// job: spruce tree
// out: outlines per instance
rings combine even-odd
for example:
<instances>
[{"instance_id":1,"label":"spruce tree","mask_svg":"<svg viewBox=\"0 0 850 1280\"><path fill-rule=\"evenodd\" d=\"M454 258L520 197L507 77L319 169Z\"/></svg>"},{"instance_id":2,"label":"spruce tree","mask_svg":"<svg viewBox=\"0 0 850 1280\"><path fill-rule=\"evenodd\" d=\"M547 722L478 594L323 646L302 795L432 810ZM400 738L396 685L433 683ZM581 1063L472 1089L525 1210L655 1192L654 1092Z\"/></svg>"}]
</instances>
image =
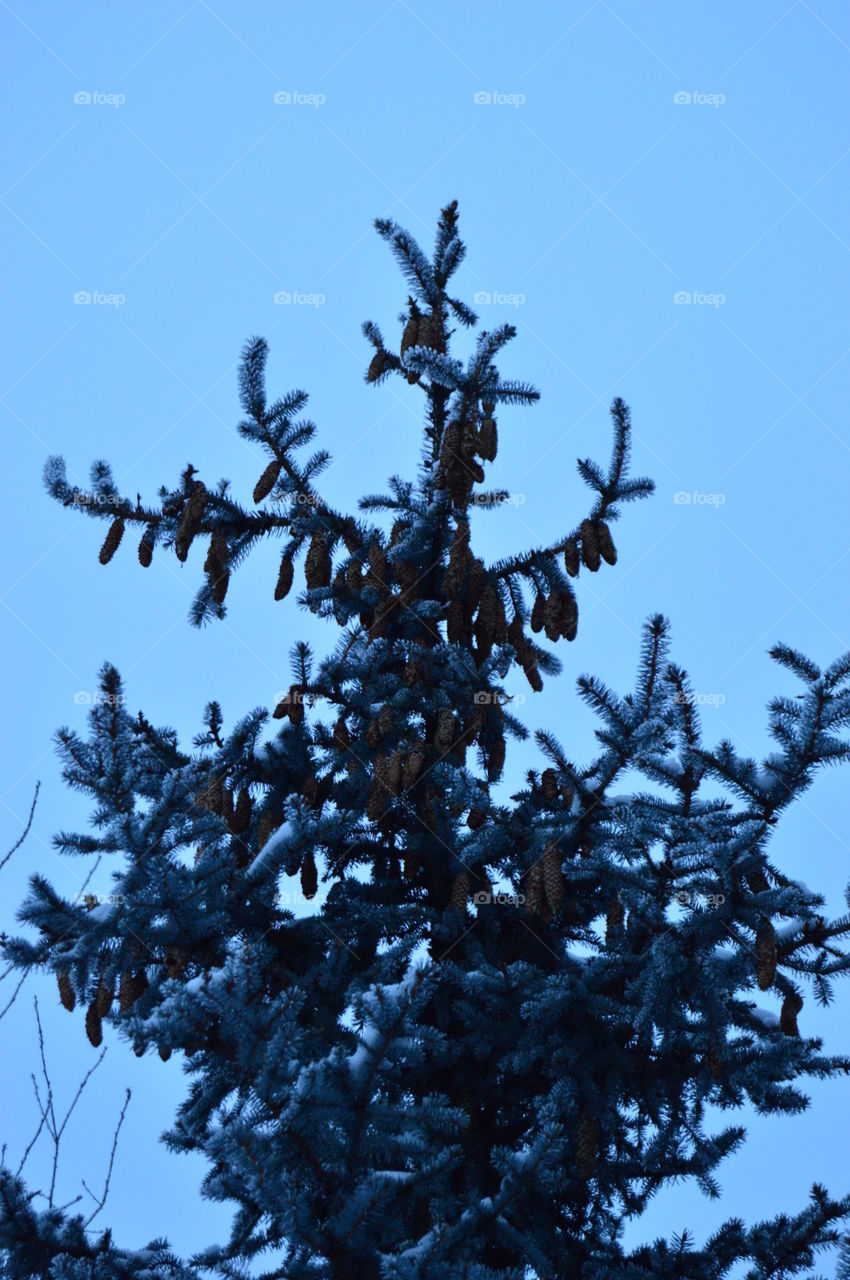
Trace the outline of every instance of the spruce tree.
<instances>
[{"instance_id":1,"label":"spruce tree","mask_svg":"<svg viewBox=\"0 0 850 1280\"><path fill-rule=\"evenodd\" d=\"M801 1211L749 1226L735 1216L699 1246L688 1231L626 1250L622 1230L669 1181L688 1178L716 1197L718 1167L745 1139L740 1123L717 1129L718 1110L796 1113L807 1104L798 1079L850 1070L807 1034L804 996L828 1003L834 976L847 971L850 915L827 921L822 897L786 875L769 856L774 825L821 767L849 754L841 733L850 715L850 654L823 670L781 644L771 655L801 681L802 693L771 702L768 723L777 750L761 763L704 743L687 673L671 661L668 622L656 615L645 625L633 690L619 696L593 676L579 679L578 694L599 715L598 755L580 764L552 733L538 732L539 765L512 795L502 782L507 741L528 736L504 688L515 665L537 694L561 666L555 649L576 636L583 577L617 561L612 531L626 504L651 493L651 481L629 476L630 412L614 400L611 462L578 464L592 495L582 518L557 541L489 564L472 547L470 512L496 519L507 493L484 487L503 430L538 391L498 372L512 326L477 332L466 362L452 352L457 330L476 330L477 315L448 287L464 256L455 201L441 212L432 258L389 218L374 224L399 264L410 296L391 342L369 321L369 384L400 376L423 392L424 428L419 472L361 500L356 515L334 509L317 485L329 455L317 449L302 390L271 401L265 389L266 341L247 343L239 371L242 435L269 455L249 506L190 466L151 506L123 498L105 461L95 463L82 505L57 458L45 470L52 497L110 522L99 558L106 565L132 541L149 572L157 549L204 568L190 615L195 625L224 616L229 577L259 542L283 544L274 592L326 620L338 635L324 659L293 643L291 688L273 712L255 708L229 727L214 700L191 747L128 706L118 671L106 664L86 737L64 728L57 736L67 782L94 802L90 831L56 836L61 853L102 857L115 888L109 905L67 901L38 873L18 914L31 931L4 944L14 967L50 970L83 1035L120 1037L152 1059L182 1054L189 1089L165 1142L209 1161L203 1195L236 1206L230 1239L182 1263L162 1240L128 1251L69 1212L40 1209L20 1177L0 1170L0 1254L4 1274L16 1277L186 1277L258 1273L295 1280L669 1280L718 1280L743 1261L751 1278L797 1276L839 1239L850 1204L816 1185ZM285 906L295 877L306 905L297 917ZM321 881L329 891L319 910L309 906Z\"/></svg>"}]
</instances>

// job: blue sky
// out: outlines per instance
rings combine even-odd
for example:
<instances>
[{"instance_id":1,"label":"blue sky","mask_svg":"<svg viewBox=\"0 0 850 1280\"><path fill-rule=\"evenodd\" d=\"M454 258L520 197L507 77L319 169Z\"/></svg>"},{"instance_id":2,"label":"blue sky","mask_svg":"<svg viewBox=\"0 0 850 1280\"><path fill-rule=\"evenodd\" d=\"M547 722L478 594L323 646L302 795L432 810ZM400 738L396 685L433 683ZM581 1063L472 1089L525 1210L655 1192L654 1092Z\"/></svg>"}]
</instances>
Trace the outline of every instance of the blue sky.
<instances>
[{"instance_id":1,"label":"blue sky","mask_svg":"<svg viewBox=\"0 0 850 1280\"><path fill-rule=\"evenodd\" d=\"M407 291L370 222L389 214L431 244L439 207L457 196L469 255L456 281L487 324L511 320L519 330L501 368L540 387L541 403L502 414L495 480L516 495L514 505L478 520L479 547L488 558L559 535L584 509L574 458L609 454L608 402L622 394L634 411L636 471L654 476L657 496L628 513L616 532L621 562L581 590L579 639L565 653L566 674L523 707L529 727L550 726L578 757L591 750L593 723L575 698L574 677L589 670L624 691L632 678L642 620L657 609L673 618L676 654L702 698L705 734L758 754L766 748L764 702L795 688L765 653L780 638L825 663L850 647L850 539L847 532L850 233L850 12L835 0L694 4L597 0L548 5L377 3L308 5L155 0L143 6L12 2L0 8L8 71L1 86L4 147L0 208L7 263L0 366L6 463L0 476L7 527L0 579L6 679L0 792L4 849L21 829L37 778L43 788L31 838L3 872L5 924L35 867L73 894L85 873L49 850L51 833L85 823L85 805L62 786L50 739L59 724L82 725L99 664L108 658L124 673L130 705L191 737L208 698L219 698L229 721L288 685L288 648L300 636L327 647L333 635L273 597L275 549L258 552L230 587L228 622L196 633L185 620L200 564L160 559L145 574L128 544L105 569L96 562L103 528L49 502L39 479L46 455L61 452L81 485L93 458L108 457L123 491L149 497L191 460L207 481L226 475L247 496L264 463L237 435L236 359L248 335L269 337L271 394L302 386L334 462L323 488L341 506L417 464L418 389L365 386L361 321L371 317L390 335ZM224 1234L222 1210L196 1200L203 1167L156 1145L183 1087L178 1062L140 1061L114 1043L68 1131L62 1174L68 1199L102 1179L125 1085L134 1088L105 1217L128 1246L163 1232L183 1251ZM850 1189L837 1135L847 1130L850 1093L841 1083L814 1086L808 1117L752 1124L749 1145L725 1170L719 1206L685 1187L655 1201L644 1227L649 1236L690 1226L700 1238L725 1217L798 1209L816 1176L837 1193ZM40 992L56 1087L70 1094L93 1057L80 1022L58 1009L53 987L31 981L1 1026L3 1096L21 1098L6 1112L2 1137L19 1156L34 1128L32 994ZM776 856L841 910L850 868L846 777L824 776L776 835ZM850 1052L850 1019L807 1006L800 1021L834 1052ZM513 750L513 776L531 763L530 751Z\"/></svg>"}]
</instances>

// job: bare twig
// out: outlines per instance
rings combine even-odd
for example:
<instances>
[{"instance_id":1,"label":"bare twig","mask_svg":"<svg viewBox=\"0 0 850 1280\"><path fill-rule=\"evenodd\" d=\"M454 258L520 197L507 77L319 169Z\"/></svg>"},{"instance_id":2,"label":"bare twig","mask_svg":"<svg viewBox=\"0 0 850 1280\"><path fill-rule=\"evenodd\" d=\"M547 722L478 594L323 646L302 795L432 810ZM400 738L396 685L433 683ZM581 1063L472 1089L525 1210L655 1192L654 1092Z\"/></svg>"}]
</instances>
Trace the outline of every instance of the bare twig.
<instances>
[{"instance_id":1,"label":"bare twig","mask_svg":"<svg viewBox=\"0 0 850 1280\"><path fill-rule=\"evenodd\" d=\"M0 1021L4 1017L14 1003L24 983L30 972L30 968L28 966L24 971L11 997L0 1013ZM0 976L0 982L7 976L12 969L13 965Z\"/></svg>"},{"instance_id":2,"label":"bare twig","mask_svg":"<svg viewBox=\"0 0 850 1280\"><path fill-rule=\"evenodd\" d=\"M98 1201L83 1180L82 1185L95 1201L97 1207L86 1221L84 1226L88 1227L93 1220L102 1209L106 1201L109 1190L119 1135L131 1096L131 1090L127 1087L125 1099L114 1134L106 1178L102 1196Z\"/></svg>"},{"instance_id":3,"label":"bare twig","mask_svg":"<svg viewBox=\"0 0 850 1280\"><path fill-rule=\"evenodd\" d=\"M12 847L0 860L0 868L1 870L13 855L22 845L30 831L34 815L40 788L40 781L37 781L29 815L25 828L23 832L17 841Z\"/></svg>"}]
</instances>

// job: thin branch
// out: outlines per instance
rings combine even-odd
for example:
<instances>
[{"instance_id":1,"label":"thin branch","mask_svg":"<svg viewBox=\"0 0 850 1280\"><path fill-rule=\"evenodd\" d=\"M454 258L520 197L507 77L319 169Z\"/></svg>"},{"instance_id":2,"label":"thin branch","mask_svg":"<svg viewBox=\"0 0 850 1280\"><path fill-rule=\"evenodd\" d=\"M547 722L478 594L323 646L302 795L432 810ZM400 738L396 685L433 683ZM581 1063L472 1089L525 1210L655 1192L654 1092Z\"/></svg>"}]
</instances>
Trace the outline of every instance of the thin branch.
<instances>
[{"instance_id":1,"label":"thin branch","mask_svg":"<svg viewBox=\"0 0 850 1280\"><path fill-rule=\"evenodd\" d=\"M82 1185L95 1201L97 1207L86 1221L84 1226L88 1227L93 1220L102 1209L108 1196L119 1135L131 1097L131 1090L127 1087L125 1099L114 1134L107 1173L102 1196L99 1201L83 1181Z\"/></svg>"},{"instance_id":2,"label":"thin branch","mask_svg":"<svg viewBox=\"0 0 850 1280\"><path fill-rule=\"evenodd\" d=\"M34 816L37 801L40 789L40 781L37 780L28 819L24 830L20 837L10 850L0 860L0 871L3 868L13 855L22 845L30 831Z\"/></svg>"}]
</instances>

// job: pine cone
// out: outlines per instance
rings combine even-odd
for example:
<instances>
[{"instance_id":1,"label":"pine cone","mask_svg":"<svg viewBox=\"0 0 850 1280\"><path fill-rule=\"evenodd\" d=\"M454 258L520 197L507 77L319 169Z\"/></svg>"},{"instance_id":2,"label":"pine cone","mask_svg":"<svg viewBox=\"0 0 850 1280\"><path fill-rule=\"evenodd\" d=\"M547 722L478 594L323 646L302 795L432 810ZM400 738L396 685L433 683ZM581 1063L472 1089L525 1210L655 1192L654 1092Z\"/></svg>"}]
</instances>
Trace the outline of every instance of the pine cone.
<instances>
[{"instance_id":1,"label":"pine cone","mask_svg":"<svg viewBox=\"0 0 850 1280\"><path fill-rule=\"evenodd\" d=\"M389 591L389 575L386 554L381 542L376 537L370 544L368 556L369 564L367 575L367 583L379 590Z\"/></svg>"},{"instance_id":2,"label":"pine cone","mask_svg":"<svg viewBox=\"0 0 850 1280\"><path fill-rule=\"evenodd\" d=\"M418 659L414 658L409 660L406 664L404 671L404 682L407 688L411 688L423 682L425 678L425 673L423 663Z\"/></svg>"},{"instance_id":3,"label":"pine cone","mask_svg":"<svg viewBox=\"0 0 850 1280\"><path fill-rule=\"evenodd\" d=\"M233 817L230 828L232 834L243 834L250 825L252 810L252 804L250 794L247 789L243 789L238 794L234 808Z\"/></svg>"},{"instance_id":4,"label":"pine cone","mask_svg":"<svg viewBox=\"0 0 850 1280\"><path fill-rule=\"evenodd\" d=\"M439 752L444 753L448 751L452 744L456 735L457 727L454 714L451 709L443 708L438 712L437 725L435 732L435 746Z\"/></svg>"},{"instance_id":5,"label":"pine cone","mask_svg":"<svg viewBox=\"0 0 850 1280\"><path fill-rule=\"evenodd\" d=\"M425 314L420 316L416 340L416 345L430 348L441 352L445 352L445 343L442 326L438 317L432 314Z\"/></svg>"},{"instance_id":6,"label":"pine cone","mask_svg":"<svg viewBox=\"0 0 850 1280\"><path fill-rule=\"evenodd\" d=\"M385 812L387 807L387 793L376 775L367 800L366 809L366 817L371 822L378 822Z\"/></svg>"},{"instance_id":7,"label":"pine cone","mask_svg":"<svg viewBox=\"0 0 850 1280\"><path fill-rule=\"evenodd\" d=\"M169 977L174 978L180 978L186 970L189 961L189 957L186 951L179 947L170 947L165 951L164 960L165 969Z\"/></svg>"},{"instance_id":8,"label":"pine cone","mask_svg":"<svg viewBox=\"0 0 850 1280\"><path fill-rule=\"evenodd\" d=\"M295 726L302 724L305 717L304 692L303 688L299 684L295 684L290 687L288 696L289 708L289 718L291 723Z\"/></svg>"},{"instance_id":9,"label":"pine cone","mask_svg":"<svg viewBox=\"0 0 850 1280\"><path fill-rule=\"evenodd\" d=\"M412 747L404 760L403 779L404 790L409 790L417 780L424 766L427 756L426 748L424 744L417 742Z\"/></svg>"},{"instance_id":10,"label":"pine cone","mask_svg":"<svg viewBox=\"0 0 850 1280\"><path fill-rule=\"evenodd\" d=\"M310 900L315 896L318 883L317 870L314 856L311 850L307 852L301 865L300 877L302 892L306 900Z\"/></svg>"},{"instance_id":11,"label":"pine cone","mask_svg":"<svg viewBox=\"0 0 850 1280\"><path fill-rule=\"evenodd\" d=\"M353 556L346 565L345 570L345 578L347 587L355 594L359 593L362 588L363 583L362 562L357 556Z\"/></svg>"},{"instance_id":12,"label":"pine cone","mask_svg":"<svg viewBox=\"0 0 850 1280\"><path fill-rule=\"evenodd\" d=\"M580 527L582 561L591 572L595 572L599 569L601 557L598 535L596 527L590 520L584 520Z\"/></svg>"},{"instance_id":13,"label":"pine cone","mask_svg":"<svg viewBox=\"0 0 850 1280\"><path fill-rule=\"evenodd\" d=\"M128 971L123 974L120 981L118 997L119 1001L119 1008L122 1013L130 1012L137 1000L144 994L148 986L148 982L143 970L139 970L135 973Z\"/></svg>"},{"instance_id":14,"label":"pine cone","mask_svg":"<svg viewBox=\"0 0 850 1280\"><path fill-rule=\"evenodd\" d=\"M222 807L220 816L226 821L229 830L232 829L232 824L234 813L234 794L225 784L222 788Z\"/></svg>"},{"instance_id":15,"label":"pine cone","mask_svg":"<svg viewBox=\"0 0 850 1280\"><path fill-rule=\"evenodd\" d=\"M531 613L530 624L530 628L534 634L538 633L543 629L544 621L544 615L546 604L546 599L544 595L538 591L535 598Z\"/></svg>"},{"instance_id":16,"label":"pine cone","mask_svg":"<svg viewBox=\"0 0 850 1280\"><path fill-rule=\"evenodd\" d=\"M477 831L483 826L486 820L486 814L479 808L473 807L470 810L466 820L467 826L471 831Z\"/></svg>"},{"instance_id":17,"label":"pine cone","mask_svg":"<svg viewBox=\"0 0 850 1280\"><path fill-rule=\"evenodd\" d=\"M710 1043L707 1049L705 1061L712 1079L719 1081L725 1075L726 1067L716 1048L713 1043Z\"/></svg>"},{"instance_id":18,"label":"pine cone","mask_svg":"<svg viewBox=\"0 0 850 1280\"><path fill-rule=\"evenodd\" d=\"M216 530L212 535L210 545L204 566L204 570L208 578L213 597L215 603L220 605L224 601L229 583L229 551L226 538L221 530Z\"/></svg>"},{"instance_id":19,"label":"pine cone","mask_svg":"<svg viewBox=\"0 0 850 1280\"><path fill-rule=\"evenodd\" d=\"M405 757L403 751L399 748L390 757L387 764L386 785L391 796L399 796L401 789Z\"/></svg>"},{"instance_id":20,"label":"pine cone","mask_svg":"<svg viewBox=\"0 0 850 1280\"><path fill-rule=\"evenodd\" d=\"M57 974L57 982L59 991L60 1001L63 1007L70 1012L74 1010L76 1003L76 997L70 977L67 973Z\"/></svg>"},{"instance_id":21,"label":"pine cone","mask_svg":"<svg viewBox=\"0 0 850 1280\"><path fill-rule=\"evenodd\" d=\"M366 738L368 745L374 748L379 745L381 738L381 732L377 718L373 718L368 724L366 732Z\"/></svg>"},{"instance_id":22,"label":"pine cone","mask_svg":"<svg viewBox=\"0 0 850 1280\"><path fill-rule=\"evenodd\" d=\"M415 302L409 298L410 315L403 331L400 347L400 355L403 360L407 351L418 344L418 335L421 316Z\"/></svg>"},{"instance_id":23,"label":"pine cone","mask_svg":"<svg viewBox=\"0 0 850 1280\"><path fill-rule=\"evenodd\" d=\"M562 604L561 595L553 591L546 601L543 612L543 623L547 639L553 643L557 641L561 633L561 616Z\"/></svg>"},{"instance_id":24,"label":"pine cone","mask_svg":"<svg viewBox=\"0 0 850 1280\"><path fill-rule=\"evenodd\" d=\"M154 543L152 530L148 527L143 534L138 547L138 558L141 565L146 568L151 566L152 560Z\"/></svg>"},{"instance_id":25,"label":"pine cone","mask_svg":"<svg viewBox=\"0 0 850 1280\"><path fill-rule=\"evenodd\" d=\"M564 549L564 557L565 569L568 575L572 577L578 576L580 565L580 559L578 546L576 542L571 539L567 543Z\"/></svg>"},{"instance_id":26,"label":"pine cone","mask_svg":"<svg viewBox=\"0 0 850 1280\"><path fill-rule=\"evenodd\" d=\"M625 910L616 893L614 893L609 900L606 917L606 932L605 941L606 947L613 947L618 940L625 918Z\"/></svg>"},{"instance_id":27,"label":"pine cone","mask_svg":"<svg viewBox=\"0 0 850 1280\"><path fill-rule=\"evenodd\" d=\"M163 1062L167 1062L171 1058L172 1050L169 1048L161 1045L158 1050L158 1055Z\"/></svg>"},{"instance_id":28,"label":"pine cone","mask_svg":"<svg viewBox=\"0 0 850 1280\"><path fill-rule=\"evenodd\" d=\"M598 1126L594 1117L584 1110L579 1117L576 1135L576 1170L580 1178L586 1180L593 1176L596 1166L598 1147Z\"/></svg>"},{"instance_id":29,"label":"pine cone","mask_svg":"<svg viewBox=\"0 0 850 1280\"><path fill-rule=\"evenodd\" d=\"M451 892L450 903L451 908L465 915L466 905L469 897L470 881L467 872L460 872L454 879Z\"/></svg>"},{"instance_id":30,"label":"pine cone","mask_svg":"<svg viewBox=\"0 0 850 1280\"><path fill-rule=\"evenodd\" d=\"M803 1005L803 1000L795 991L786 996L781 1007L780 1018L780 1029L785 1035L799 1037L799 1030L797 1024L797 1016Z\"/></svg>"},{"instance_id":31,"label":"pine cone","mask_svg":"<svg viewBox=\"0 0 850 1280\"><path fill-rule=\"evenodd\" d=\"M542 915L546 904L542 866L535 862L529 870L526 879L526 910L529 915Z\"/></svg>"},{"instance_id":32,"label":"pine cone","mask_svg":"<svg viewBox=\"0 0 850 1280\"><path fill-rule=\"evenodd\" d=\"M111 524L99 554L100 563L106 565L112 558L120 543L123 536L125 526L123 517L118 517Z\"/></svg>"},{"instance_id":33,"label":"pine cone","mask_svg":"<svg viewBox=\"0 0 850 1280\"><path fill-rule=\"evenodd\" d=\"M261 815L259 821L257 835L257 841L258 851L262 850L265 845L272 834L281 824L281 820L277 815L267 809Z\"/></svg>"},{"instance_id":34,"label":"pine cone","mask_svg":"<svg viewBox=\"0 0 850 1280\"><path fill-rule=\"evenodd\" d=\"M330 584L331 576L331 558L328 550L327 539L323 530L316 530L313 534L305 560L305 582L308 589L314 589L326 587Z\"/></svg>"},{"instance_id":35,"label":"pine cone","mask_svg":"<svg viewBox=\"0 0 850 1280\"><path fill-rule=\"evenodd\" d=\"M274 487L279 478L282 467L281 461L273 460L267 465L256 484L253 493L253 500L256 505L265 499Z\"/></svg>"},{"instance_id":36,"label":"pine cone","mask_svg":"<svg viewBox=\"0 0 850 1280\"><path fill-rule=\"evenodd\" d=\"M382 350L376 350L370 362L367 373L367 382L374 383L379 379L384 370L386 362L386 353Z\"/></svg>"},{"instance_id":37,"label":"pine cone","mask_svg":"<svg viewBox=\"0 0 850 1280\"><path fill-rule=\"evenodd\" d=\"M486 417L481 422L479 430L479 452L483 459L491 462L495 460L497 453L497 430L495 421L491 417Z\"/></svg>"},{"instance_id":38,"label":"pine cone","mask_svg":"<svg viewBox=\"0 0 850 1280\"><path fill-rule=\"evenodd\" d=\"M92 1046L96 1048L99 1047L103 1040L101 1018L97 1006L97 1001L95 1000L88 1006L85 1018L85 1028L87 1037Z\"/></svg>"},{"instance_id":39,"label":"pine cone","mask_svg":"<svg viewBox=\"0 0 850 1280\"><path fill-rule=\"evenodd\" d=\"M564 880L561 868L561 858L557 846L549 844L544 851L541 862L543 886L546 902L553 913L557 913L563 905L565 894Z\"/></svg>"},{"instance_id":40,"label":"pine cone","mask_svg":"<svg viewBox=\"0 0 850 1280\"><path fill-rule=\"evenodd\" d=\"M616 564L617 560L617 553L608 524L603 521L599 523L597 527L598 541L600 553L605 562L612 566Z\"/></svg>"},{"instance_id":41,"label":"pine cone","mask_svg":"<svg viewBox=\"0 0 850 1280\"><path fill-rule=\"evenodd\" d=\"M449 644L462 644L466 637L466 613L461 600L456 597L451 599L446 610L447 640Z\"/></svg>"},{"instance_id":42,"label":"pine cone","mask_svg":"<svg viewBox=\"0 0 850 1280\"><path fill-rule=\"evenodd\" d=\"M387 736L392 730L394 719L394 713L392 705L388 703L382 706L379 712L378 719L378 726L381 736Z\"/></svg>"},{"instance_id":43,"label":"pine cone","mask_svg":"<svg viewBox=\"0 0 850 1280\"><path fill-rule=\"evenodd\" d=\"M277 582L275 589L274 596L275 601L281 601L286 597L292 586L294 574L294 569L292 557L289 553L284 553L281 560Z\"/></svg>"},{"instance_id":44,"label":"pine cone","mask_svg":"<svg viewBox=\"0 0 850 1280\"><path fill-rule=\"evenodd\" d=\"M536 659L533 655L529 654L526 659L521 665L524 673L532 690L539 693L543 687L543 682L539 672Z\"/></svg>"},{"instance_id":45,"label":"pine cone","mask_svg":"<svg viewBox=\"0 0 850 1280\"><path fill-rule=\"evenodd\" d=\"M553 768L546 768L541 775L541 789L543 797L546 803L551 805L557 803L559 796L557 774Z\"/></svg>"},{"instance_id":46,"label":"pine cone","mask_svg":"<svg viewBox=\"0 0 850 1280\"><path fill-rule=\"evenodd\" d=\"M560 599L560 632L568 642L574 641L577 633L578 617L578 606L572 591L562 592Z\"/></svg>"},{"instance_id":47,"label":"pine cone","mask_svg":"<svg viewBox=\"0 0 850 1280\"><path fill-rule=\"evenodd\" d=\"M756 941L757 969L757 981L759 989L763 991L768 990L773 984L776 972L777 960L777 943L775 931L771 923L767 923L758 933Z\"/></svg>"},{"instance_id":48,"label":"pine cone","mask_svg":"<svg viewBox=\"0 0 850 1280\"><path fill-rule=\"evenodd\" d=\"M346 724L344 717L340 716L335 724L333 732L333 740L336 747L341 751L347 751L351 743L351 736Z\"/></svg>"},{"instance_id":49,"label":"pine cone","mask_svg":"<svg viewBox=\"0 0 850 1280\"><path fill-rule=\"evenodd\" d=\"M180 523L175 538L175 549L178 560L185 562L192 542L199 529L202 520L207 499L207 493L206 486L198 480L194 485L191 493L184 507Z\"/></svg>"},{"instance_id":50,"label":"pine cone","mask_svg":"<svg viewBox=\"0 0 850 1280\"><path fill-rule=\"evenodd\" d=\"M320 786L319 781L315 775L311 774L303 780L301 788L301 795L311 807L316 807L319 800L320 792Z\"/></svg>"},{"instance_id":51,"label":"pine cone","mask_svg":"<svg viewBox=\"0 0 850 1280\"><path fill-rule=\"evenodd\" d=\"M112 981L107 982L101 978L96 998L96 1006L98 1015L102 1018L107 1017L111 1009L114 996L114 985Z\"/></svg>"},{"instance_id":52,"label":"pine cone","mask_svg":"<svg viewBox=\"0 0 850 1280\"><path fill-rule=\"evenodd\" d=\"M500 735L494 740L489 752L487 763L488 781L497 782L504 768L506 752L505 738Z\"/></svg>"},{"instance_id":53,"label":"pine cone","mask_svg":"<svg viewBox=\"0 0 850 1280\"><path fill-rule=\"evenodd\" d=\"M760 869L746 876L748 886L753 893L760 893L769 890L770 886L766 876Z\"/></svg>"}]
</instances>

